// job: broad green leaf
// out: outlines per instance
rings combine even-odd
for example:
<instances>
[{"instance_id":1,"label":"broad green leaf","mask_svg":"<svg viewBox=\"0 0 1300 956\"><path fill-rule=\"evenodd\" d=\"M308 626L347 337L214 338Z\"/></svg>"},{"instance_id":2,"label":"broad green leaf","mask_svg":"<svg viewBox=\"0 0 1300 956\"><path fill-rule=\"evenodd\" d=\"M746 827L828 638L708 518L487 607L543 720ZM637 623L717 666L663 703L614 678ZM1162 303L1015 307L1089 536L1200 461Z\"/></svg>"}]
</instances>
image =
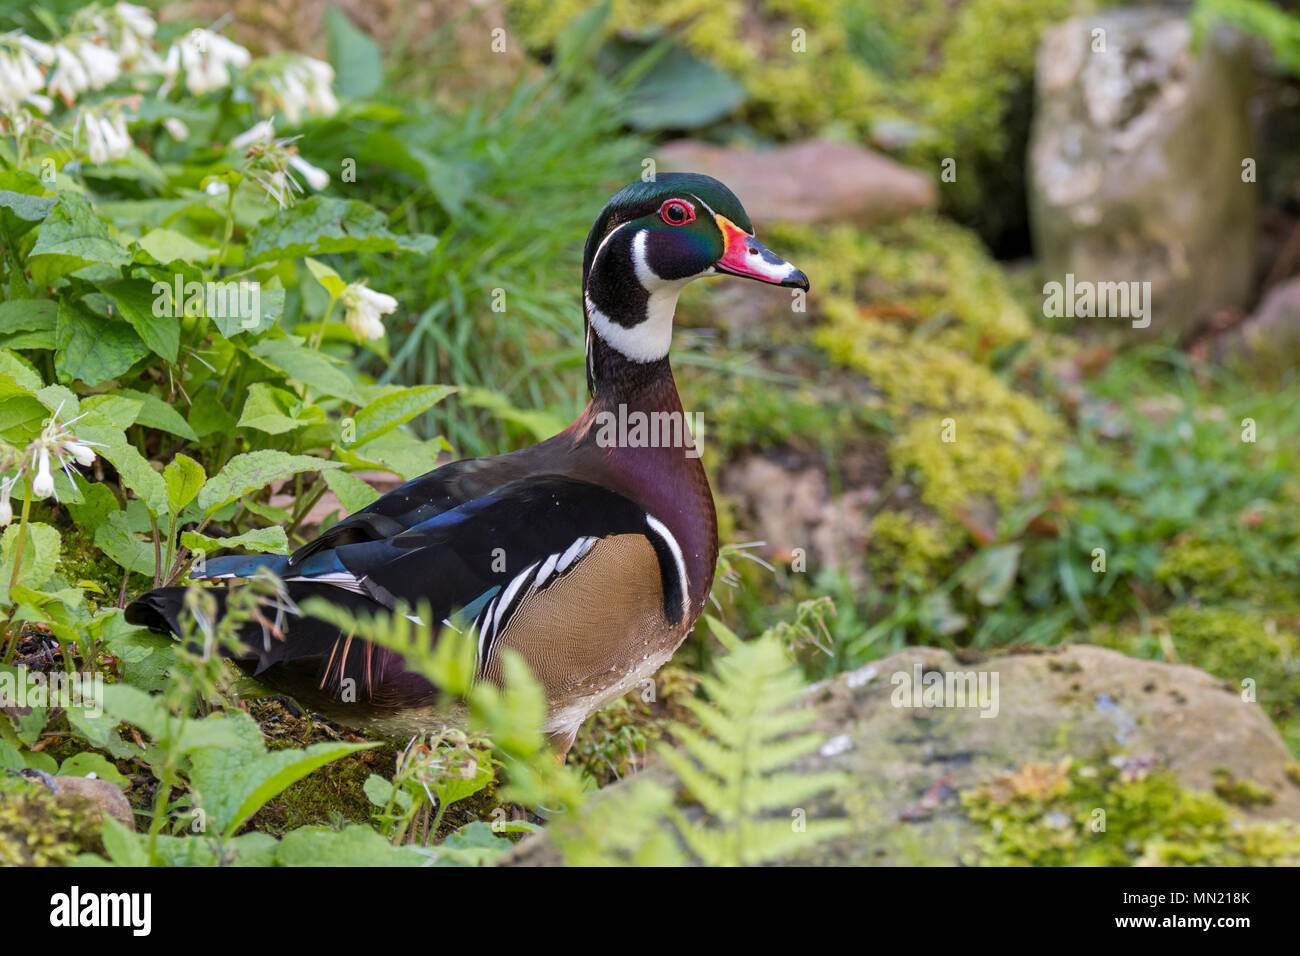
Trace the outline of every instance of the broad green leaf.
<instances>
[{"instance_id":1,"label":"broad green leaf","mask_svg":"<svg viewBox=\"0 0 1300 956\"><path fill-rule=\"evenodd\" d=\"M448 446L440 439L424 441L406 431L393 430L365 444L345 449L341 454L353 464L365 465L391 471L407 480L420 476L436 467L438 453Z\"/></svg>"},{"instance_id":2,"label":"broad green leaf","mask_svg":"<svg viewBox=\"0 0 1300 956\"><path fill-rule=\"evenodd\" d=\"M163 475L169 508L172 515L179 515L196 498L207 479L206 473L202 465L185 455L178 453L173 460L164 469Z\"/></svg>"},{"instance_id":3,"label":"broad green leaf","mask_svg":"<svg viewBox=\"0 0 1300 956\"><path fill-rule=\"evenodd\" d=\"M238 425L255 429L271 434L281 434L323 420L326 415L323 410L313 405L299 411L302 402L294 393L263 383L258 383L250 386Z\"/></svg>"},{"instance_id":4,"label":"broad green leaf","mask_svg":"<svg viewBox=\"0 0 1300 956\"><path fill-rule=\"evenodd\" d=\"M35 684L35 675L26 669L7 665L0 665L0 687L4 699L15 701L14 705L0 712L0 722L6 722L6 713L12 721L13 732L4 734L11 744L20 742L28 747L35 745L45 725L48 709L43 689ZM24 706L21 710L15 705L21 700Z\"/></svg>"},{"instance_id":5,"label":"broad green leaf","mask_svg":"<svg viewBox=\"0 0 1300 956\"><path fill-rule=\"evenodd\" d=\"M245 495L258 491L275 481L286 479L300 473L341 467L341 463L303 455L295 455L273 450L262 450L234 456L218 474L210 478L198 496L198 503L207 515Z\"/></svg>"},{"instance_id":6,"label":"broad green leaf","mask_svg":"<svg viewBox=\"0 0 1300 956\"><path fill-rule=\"evenodd\" d=\"M41 195L45 192L44 186L36 176L15 170L0 171L0 223L11 238L17 239L47 216L57 201L57 197Z\"/></svg>"},{"instance_id":7,"label":"broad green leaf","mask_svg":"<svg viewBox=\"0 0 1300 956\"><path fill-rule=\"evenodd\" d=\"M436 244L436 238L427 234L400 235L390 232L381 213L363 202L322 196L314 196L287 209L281 210L258 224L246 250L246 263L250 265L273 260L342 252L387 252L406 251L428 254Z\"/></svg>"},{"instance_id":8,"label":"broad green leaf","mask_svg":"<svg viewBox=\"0 0 1300 956\"><path fill-rule=\"evenodd\" d=\"M131 262L131 255L122 245L110 236L107 224L100 219L86 199L76 193L66 192L61 194L41 225L37 238L28 260L34 282L41 287L51 284L54 279L92 263L101 263L118 268Z\"/></svg>"},{"instance_id":9,"label":"broad green leaf","mask_svg":"<svg viewBox=\"0 0 1300 956\"><path fill-rule=\"evenodd\" d=\"M329 827L305 826L292 831L281 840L276 853L277 862L283 866L323 867L328 866L429 866L432 854L409 845L394 847L374 829L366 825L350 824L339 831Z\"/></svg>"},{"instance_id":10,"label":"broad green leaf","mask_svg":"<svg viewBox=\"0 0 1300 956\"><path fill-rule=\"evenodd\" d=\"M350 514L361 510L380 497L379 492L358 477L341 470L333 470L322 473L326 484L338 499L344 510Z\"/></svg>"},{"instance_id":11,"label":"broad green leaf","mask_svg":"<svg viewBox=\"0 0 1300 956\"><path fill-rule=\"evenodd\" d=\"M119 785L125 785L127 781L118 770L116 766L100 754L89 752L83 752L74 755L64 760L59 769L59 775L86 777L93 773L97 777Z\"/></svg>"},{"instance_id":12,"label":"broad green leaf","mask_svg":"<svg viewBox=\"0 0 1300 956\"><path fill-rule=\"evenodd\" d=\"M56 330L56 367L62 381L80 380L89 386L97 385L123 374L137 361L148 353L149 349L129 323L102 319L89 313L78 303L66 299L60 302Z\"/></svg>"},{"instance_id":13,"label":"broad green leaf","mask_svg":"<svg viewBox=\"0 0 1300 956\"><path fill-rule=\"evenodd\" d=\"M127 722L155 740L163 739L168 731L168 714L160 699L129 684L115 683L104 686L103 703L105 713L118 722Z\"/></svg>"},{"instance_id":14,"label":"broad green leaf","mask_svg":"<svg viewBox=\"0 0 1300 956\"><path fill-rule=\"evenodd\" d=\"M143 249L159 263L165 263L175 260L183 260L187 262L203 262L216 254L217 249L200 244L188 236L166 228L156 228L147 233L138 240L138 246ZM184 202L181 208L190 203ZM111 212L106 207L105 212Z\"/></svg>"},{"instance_id":15,"label":"broad green leaf","mask_svg":"<svg viewBox=\"0 0 1300 956\"><path fill-rule=\"evenodd\" d=\"M145 867L149 865L149 858L142 835L138 835L109 814L105 814L102 826L101 833L106 855L116 865L126 867Z\"/></svg>"},{"instance_id":16,"label":"broad green leaf","mask_svg":"<svg viewBox=\"0 0 1300 956\"><path fill-rule=\"evenodd\" d=\"M142 406L137 416L137 423L173 434L191 441L197 441L198 437L194 430L173 405L153 393L145 392L129 389L118 389L109 394L141 402Z\"/></svg>"},{"instance_id":17,"label":"broad green leaf","mask_svg":"<svg viewBox=\"0 0 1300 956\"><path fill-rule=\"evenodd\" d=\"M98 284L98 288L113 301L122 316L138 334L143 342L155 353L170 362L176 362L179 346L181 321L174 313L168 291L154 292L156 284L147 279L123 279L112 282Z\"/></svg>"},{"instance_id":18,"label":"broad green leaf","mask_svg":"<svg viewBox=\"0 0 1300 956\"><path fill-rule=\"evenodd\" d=\"M312 275L333 298L339 296L346 287L346 282L340 277L336 271L318 260L309 257L304 260L305 265Z\"/></svg>"},{"instance_id":19,"label":"broad green leaf","mask_svg":"<svg viewBox=\"0 0 1300 956\"><path fill-rule=\"evenodd\" d=\"M210 554L223 549L236 548L257 553L274 553L281 554L289 552L288 541L284 528L278 525L264 528L250 530L234 536L223 538L212 537L192 531L184 531L181 536L181 543L192 551Z\"/></svg>"},{"instance_id":20,"label":"broad green leaf","mask_svg":"<svg viewBox=\"0 0 1300 956\"><path fill-rule=\"evenodd\" d=\"M91 425L82 426L78 423L78 436L101 444L95 451L114 465L123 484L140 498L154 515L167 514L167 489L163 477L128 440L120 428Z\"/></svg>"},{"instance_id":21,"label":"broad green leaf","mask_svg":"<svg viewBox=\"0 0 1300 956\"><path fill-rule=\"evenodd\" d=\"M224 292L215 293L206 314L215 323L223 337L229 338L240 333L259 335L272 327L283 312L285 303L285 290L281 288L265 288L251 285L245 286L226 285ZM215 296L224 295L224 300Z\"/></svg>"},{"instance_id":22,"label":"broad green leaf","mask_svg":"<svg viewBox=\"0 0 1300 956\"><path fill-rule=\"evenodd\" d=\"M18 573L17 583L36 589L41 588L54 572L61 554L61 536L55 528L39 522L29 522L23 544L22 560ZM7 601L10 582L14 567L20 528L17 522L6 528L0 541L0 602Z\"/></svg>"},{"instance_id":23,"label":"broad green leaf","mask_svg":"<svg viewBox=\"0 0 1300 956\"><path fill-rule=\"evenodd\" d=\"M359 401L352 377L338 361L319 352L305 347L295 340L287 337L262 341L252 348L252 353L265 363L287 375L291 380L299 382L326 396L344 398L354 402Z\"/></svg>"},{"instance_id":24,"label":"broad green leaf","mask_svg":"<svg viewBox=\"0 0 1300 956\"><path fill-rule=\"evenodd\" d=\"M9 394L36 393L42 388L42 379L28 361L12 352L0 350L0 389L4 389L4 381L6 377L18 387L9 389Z\"/></svg>"},{"instance_id":25,"label":"broad green leaf","mask_svg":"<svg viewBox=\"0 0 1300 956\"><path fill-rule=\"evenodd\" d=\"M56 386L42 391L41 397L45 405L53 411L57 408L60 419L70 419L85 411L84 424L89 425L124 430L136 422L143 405L142 401L121 395L100 395L88 397L79 410L75 404L66 403L67 396L58 393L67 391L60 386Z\"/></svg>"},{"instance_id":26,"label":"broad green leaf","mask_svg":"<svg viewBox=\"0 0 1300 956\"><path fill-rule=\"evenodd\" d=\"M153 575L157 565L155 546L151 541L146 542L131 532L127 524L125 512L117 511L105 516L95 530L94 543L96 548L120 566L130 571L149 576Z\"/></svg>"},{"instance_id":27,"label":"broad green leaf","mask_svg":"<svg viewBox=\"0 0 1300 956\"><path fill-rule=\"evenodd\" d=\"M337 90L340 96L352 99L364 99L370 97L380 89L384 78L384 70L379 46L367 34L356 27L343 12L333 5L324 12L329 44L329 59L335 70Z\"/></svg>"},{"instance_id":28,"label":"broad green leaf","mask_svg":"<svg viewBox=\"0 0 1300 956\"><path fill-rule=\"evenodd\" d=\"M52 299L18 299L0 302L0 334L24 331L53 331L59 303Z\"/></svg>"},{"instance_id":29,"label":"broad green leaf","mask_svg":"<svg viewBox=\"0 0 1300 956\"><path fill-rule=\"evenodd\" d=\"M457 389L450 386L431 385L408 388L382 396L363 407L355 415L356 436L355 441L358 445L364 444L389 432L432 407Z\"/></svg>"}]
</instances>

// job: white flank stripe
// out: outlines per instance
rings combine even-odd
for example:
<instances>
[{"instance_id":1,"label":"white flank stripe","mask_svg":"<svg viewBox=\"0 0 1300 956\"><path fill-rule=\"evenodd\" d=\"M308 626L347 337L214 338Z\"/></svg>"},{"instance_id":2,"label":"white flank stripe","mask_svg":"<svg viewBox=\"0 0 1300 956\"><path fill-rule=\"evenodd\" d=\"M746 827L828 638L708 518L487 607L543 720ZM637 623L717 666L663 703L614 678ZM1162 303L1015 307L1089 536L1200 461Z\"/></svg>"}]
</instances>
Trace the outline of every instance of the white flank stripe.
<instances>
[{"instance_id":1,"label":"white flank stripe","mask_svg":"<svg viewBox=\"0 0 1300 956\"><path fill-rule=\"evenodd\" d=\"M683 615L689 618L689 584L687 577L683 553L675 538L666 526L653 516L647 513L646 518L649 527L666 542L673 556L677 568L682 596Z\"/></svg>"}]
</instances>

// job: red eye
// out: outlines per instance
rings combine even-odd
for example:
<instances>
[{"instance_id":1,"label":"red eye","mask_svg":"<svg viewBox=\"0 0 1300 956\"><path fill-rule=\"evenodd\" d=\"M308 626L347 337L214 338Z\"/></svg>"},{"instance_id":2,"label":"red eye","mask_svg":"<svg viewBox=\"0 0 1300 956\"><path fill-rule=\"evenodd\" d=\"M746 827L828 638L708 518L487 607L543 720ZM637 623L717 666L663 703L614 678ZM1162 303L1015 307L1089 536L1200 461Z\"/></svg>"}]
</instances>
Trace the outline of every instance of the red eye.
<instances>
[{"instance_id":1,"label":"red eye","mask_svg":"<svg viewBox=\"0 0 1300 956\"><path fill-rule=\"evenodd\" d=\"M670 225L679 226L692 222L695 218L695 213L693 207L683 200L673 199L667 201L661 206L660 215L664 222Z\"/></svg>"}]
</instances>

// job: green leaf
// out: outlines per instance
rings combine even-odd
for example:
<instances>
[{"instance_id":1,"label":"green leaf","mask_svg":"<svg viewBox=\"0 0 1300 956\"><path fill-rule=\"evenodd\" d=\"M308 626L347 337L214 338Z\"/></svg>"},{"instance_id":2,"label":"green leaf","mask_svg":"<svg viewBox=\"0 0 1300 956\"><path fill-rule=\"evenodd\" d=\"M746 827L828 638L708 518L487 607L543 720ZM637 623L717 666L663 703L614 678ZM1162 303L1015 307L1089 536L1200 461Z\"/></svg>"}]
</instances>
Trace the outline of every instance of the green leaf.
<instances>
[{"instance_id":1,"label":"green leaf","mask_svg":"<svg viewBox=\"0 0 1300 956\"><path fill-rule=\"evenodd\" d=\"M287 536L283 527L277 525L259 529L253 529L231 537L217 538L190 531L182 532L181 543L192 551L210 554L223 549L237 548L258 553L287 553L289 549Z\"/></svg>"},{"instance_id":2,"label":"green leaf","mask_svg":"<svg viewBox=\"0 0 1300 956\"><path fill-rule=\"evenodd\" d=\"M89 752L82 752L65 759L59 769L59 775L84 777L93 773L96 777L124 786L127 782L115 765L100 754Z\"/></svg>"},{"instance_id":3,"label":"green leaf","mask_svg":"<svg viewBox=\"0 0 1300 956\"><path fill-rule=\"evenodd\" d=\"M4 334L23 331L54 331L58 307L58 303L51 299L19 299L0 302L0 334Z\"/></svg>"},{"instance_id":4,"label":"green leaf","mask_svg":"<svg viewBox=\"0 0 1300 956\"><path fill-rule=\"evenodd\" d=\"M105 814L101 832L105 852L110 860L119 866L136 867L145 867L149 865L149 858L142 836L129 829L111 815Z\"/></svg>"},{"instance_id":5,"label":"green leaf","mask_svg":"<svg viewBox=\"0 0 1300 956\"><path fill-rule=\"evenodd\" d=\"M139 335L142 341L155 353L170 362L175 362L178 354L181 324L180 320L173 312L166 289L161 294L154 291L157 284L147 279L124 279L107 283L100 283L96 286L112 300L123 317Z\"/></svg>"},{"instance_id":6,"label":"green leaf","mask_svg":"<svg viewBox=\"0 0 1300 956\"><path fill-rule=\"evenodd\" d=\"M0 351L0 387L3 387L3 380L6 376L17 388L10 390L10 394L35 393L42 389L42 378L25 359L9 351Z\"/></svg>"},{"instance_id":7,"label":"green leaf","mask_svg":"<svg viewBox=\"0 0 1300 956\"><path fill-rule=\"evenodd\" d=\"M45 191L43 185L36 176L14 170L6 170L0 173L0 215L0 221L11 238L18 238L47 216L57 201L57 197L40 195Z\"/></svg>"},{"instance_id":8,"label":"green leaf","mask_svg":"<svg viewBox=\"0 0 1300 956\"><path fill-rule=\"evenodd\" d=\"M363 202L322 196L314 196L287 209L280 211L258 223L246 251L246 265L274 260L341 252L389 252L406 251L428 254L436 244L436 238L426 234L398 235L389 231L382 214Z\"/></svg>"},{"instance_id":9,"label":"green leaf","mask_svg":"<svg viewBox=\"0 0 1300 956\"><path fill-rule=\"evenodd\" d=\"M312 826L302 827L288 833L281 841L276 854L277 861L283 866L424 866L430 863L430 853L412 846L393 847L386 839L369 826L350 824L341 830Z\"/></svg>"},{"instance_id":10,"label":"green leaf","mask_svg":"<svg viewBox=\"0 0 1300 956\"><path fill-rule=\"evenodd\" d=\"M335 70L337 90L340 96L358 99L368 98L380 89L385 76L379 47L369 36L357 28L338 8L332 6L324 13L329 43L329 59Z\"/></svg>"},{"instance_id":11,"label":"green leaf","mask_svg":"<svg viewBox=\"0 0 1300 956\"><path fill-rule=\"evenodd\" d=\"M136 418L136 423L173 434L191 441L197 441L198 437L194 430L174 406L155 394L129 389L118 389L108 394L141 402L142 406Z\"/></svg>"},{"instance_id":12,"label":"green leaf","mask_svg":"<svg viewBox=\"0 0 1300 956\"><path fill-rule=\"evenodd\" d=\"M336 271L318 260L311 258L305 258L304 264L313 276L331 296L337 298L346 287L346 282L340 277Z\"/></svg>"},{"instance_id":13,"label":"green leaf","mask_svg":"<svg viewBox=\"0 0 1300 956\"><path fill-rule=\"evenodd\" d=\"M350 514L361 510L379 498L380 494L363 480L341 470L333 470L322 473L326 484L338 499L344 510Z\"/></svg>"},{"instance_id":14,"label":"green leaf","mask_svg":"<svg viewBox=\"0 0 1300 956\"><path fill-rule=\"evenodd\" d=\"M94 450L114 465L123 484L140 498L155 516L166 514L168 510L166 484L163 477L126 438L125 434L120 428L94 425L83 425L79 423L78 430L79 437L98 442L102 445Z\"/></svg>"},{"instance_id":15,"label":"green leaf","mask_svg":"<svg viewBox=\"0 0 1300 956\"><path fill-rule=\"evenodd\" d=\"M385 778L376 774L370 774L364 783L363 790L367 798L373 805L381 808L385 807L393 796L394 790L393 784Z\"/></svg>"},{"instance_id":16,"label":"green leaf","mask_svg":"<svg viewBox=\"0 0 1300 956\"><path fill-rule=\"evenodd\" d=\"M90 314L80 303L65 299L60 304L55 335L56 347L56 367L62 381L80 380L89 386L95 386L123 374L137 361L148 353L149 349L128 322L107 320Z\"/></svg>"},{"instance_id":17,"label":"green leaf","mask_svg":"<svg viewBox=\"0 0 1300 956\"><path fill-rule=\"evenodd\" d=\"M281 288L242 289L236 293L227 287L225 307L214 301L214 308L209 316L217 326L223 337L228 338L241 333L247 333L254 336L259 335L272 327L284 310L286 292Z\"/></svg>"},{"instance_id":18,"label":"green leaf","mask_svg":"<svg viewBox=\"0 0 1300 956\"><path fill-rule=\"evenodd\" d=\"M147 233L138 240L138 246L159 263L166 263L175 260L182 260L188 262L203 262L215 255L218 249L200 244L188 236L166 228L156 228Z\"/></svg>"},{"instance_id":19,"label":"green leaf","mask_svg":"<svg viewBox=\"0 0 1300 956\"><path fill-rule=\"evenodd\" d=\"M343 367L342 363L317 351L304 347L295 338L266 339L253 347L252 353L267 364L288 376L291 380L299 382L326 396L344 398L354 402L359 402L353 379Z\"/></svg>"},{"instance_id":20,"label":"green leaf","mask_svg":"<svg viewBox=\"0 0 1300 956\"><path fill-rule=\"evenodd\" d=\"M300 473L324 470L341 467L341 463L304 455L295 455L273 450L262 450L234 456L217 476L210 478L198 496L198 504L208 515L245 495L261 490L274 481L286 479Z\"/></svg>"},{"instance_id":21,"label":"green leaf","mask_svg":"<svg viewBox=\"0 0 1300 956\"><path fill-rule=\"evenodd\" d=\"M442 440L422 440L406 431L393 430L363 445L348 448L342 453L351 463L389 470L407 480L417 477L436 467L438 453L447 447Z\"/></svg>"},{"instance_id":22,"label":"green leaf","mask_svg":"<svg viewBox=\"0 0 1300 956\"><path fill-rule=\"evenodd\" d=\"M356 444L364 444L389 432L432 407L457 389L451 386L430 385L408 388L382 396L363 407L355 414Z\"/></svg>"},{"instance_id":23,"label":"green leaf","mask_svg":"<svg viewBox=\"0 0 1300 956\"><path fill-rule=\"evenodd\" d=\"M206 473L202 465L185 455L178 453L173 460L164 469L163 476L169 508L172 515L180 515L186 506L196 498L207 479Z\"/></svg>"},{"instance_id":24,"label":"green leaf","mask_svg":"<svg viewBox=\"0 0 1300 956\"><path fill-rule=\"evenodd\" d=\"M92 263L101 263L114 267L130 264L131 255L120 243L110 237L107 224L98 217L86 199L74 193L62 193L42 224L29 258L33 281L40 286L50 285L54 279Z\"/></svg>"},{"instance_id":25,"label":"green leaf","mask_svg":"<svg viewBox=\"0 0 1300 956\"><path fill-rule=\"evenodd\" d=\"M974 595L980 604L986 606L995 606L1005 599L1014 583L1018 569L1021 547L1018 543L994 547L987 547L977 554L962 570L961 579L967 590Z\"/></svg>"},{"instance_id":26,"label":"green leaf","mask_svg":"<svg viewBox=\"0 0 1300 956\"><path fill-rule=\"evenodd\" d=\"M747 98L743 86L707 61L680 47L673 46L645 73L630 93L631 102L626 118L631 127L641 130L691 129L710 125L728 116ZM633 42L614 41L609 48L625 47L628 58L642 55L647 46Z\"/></svg>"},{"instance_id":27,"label":"green leaf","mask_svg":"<svg viewBox=\"0 0 1300 956\"><path fill-rule=\"evenodd\" d=\"M61 554L61 537L55 528L39 522L29 522L23 544L22 560L16 583L37 589L41 588L54 572ZM11 576L13 572L20 527L15 523L6 528L0 540L0 602L7 602Z\"/></svg>"},{"instance_id":28,"label":"green leaf","mask_svg":"<svg viewBox=\"0 0 1300 956\"><path fill-rule=\"evenodd\" d=\"M263 383L257 383L250 387L238 425L255 429L271 434L282 434L322 420L326 417L324 411L313 404L302 410L299 397L292 392Z\"/></svg>"},{"instance_id":29,"label":"green leaf","mask_svg":"<svg viewBox=\"0 0 1300 956\"><path fill-rule=\"evenodd\" d=\"M130 571L152 577L156 568L156 553L152 541L146 542L131 532L127 523L125 512L115 511L104 517L94 532L94 546L118 565Z\"/></svg>"}]
</instances>

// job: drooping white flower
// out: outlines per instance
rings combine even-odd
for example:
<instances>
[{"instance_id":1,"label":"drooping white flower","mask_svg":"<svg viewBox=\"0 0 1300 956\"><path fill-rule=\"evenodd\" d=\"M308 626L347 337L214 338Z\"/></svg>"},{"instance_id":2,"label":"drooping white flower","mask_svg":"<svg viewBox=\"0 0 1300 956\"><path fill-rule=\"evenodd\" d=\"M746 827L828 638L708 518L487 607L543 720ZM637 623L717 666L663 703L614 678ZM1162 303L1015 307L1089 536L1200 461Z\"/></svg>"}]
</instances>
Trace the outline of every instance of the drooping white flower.
<instances>
[{"instance_id":1,"label":"drooping white flower","mask_svg":"<svg viewBox=\"0 0 1300 956\"><path fill-rule=\"evenodd\" d=\"M268 118L257 123L248 130L235 137L231 142L231 147L236 150L243 150L255 143L262 142L270 142L274 137L274 121Z\"/></svg>"},{"instance_id":2,"label":"drooping white flower","mask_svg":"<svg viewBox=\"0 0 1300 956\"><path fill-rule=\"evenodd\" d=\"M12 522L14 515L11 500L12 489L19 476L7 476L0 479L0 527L8 526Z\"/></svg>"},{"instance_id":3,"label":"drooping white flower","mask_svg":"<svg viewBox=\"0 0 1300 956\"><path fill-rule=\"evenodd\" d=\"M163 125L170 136L178 142L182 142L188 139L190 132L188 126L180 119L176 117L169 117L163 120Z\"/></svg>"},{"instance_id":4,"label":"drooping white flower","mask_svg":"<svg viewBox=\"0 0 1300 956\"><path fill-rule=\"evenodd\" d=\"M92 163L99 164L124 157L130 153L133 143L126 129L125 117L120 110L110 115L95 109L83 108L75 128L78 134L84 133L89 158Z\"/></svg>"},{"instance_id":5,"label":"drooping white flower","mask_svg":"<svg viewBox=\"0 0 1300 956\"><path fill-rule=\"evenodd\" d=\"M162 70L169 78L163 89L169 89L178 66L184 69L186 86L192 94L199 95L223 88L230 83L229 65L241 70L249 65L251 57L247 49L217 33L204 29L196 29L177 45L170 48Z\"/></svg>"},{"instance_id":6,"label":"drooping white flower","mask_svg":"<svg viewBox=\"0 0 1300 956\"><path fill-rule=\"evenodd\" d=\"M295 154L289 157L289 162L303 177L312 189L318 191L325 189L329 185L330 179L329 174L323 170L305 161L302 157Z\"/></svg>"},{"instance_id":7,"label":"drooping white flower","mask_svg":"<svg viewBox=\"0 0 1300 956\"><path fill-rule=\"evenodd\" d=\"M386 334L381 316L394 312L399 304L392 296L369 289L364 283L354 283L347 285L339 297L345 308L345 322L358 339L380 339Z\"/></svg>"},{"instance_id":8,"label":"drooping white flower","mask_svg":"<svg viewBox=\"0 0 1300 956\"><path fill-rule=\"evenodd\" d=\"M37 472L32 485L32 491L39 498L51 497L54 493L54 481L50 465L50 453L47 445L42 444L38 450L37 465Z\"/></svg>"},{"instance_id":9,"label":"drooping white flower","mask_svg":"<svg viewBox=\"0 0 1300 956\"><path fill-rule=\"evenodd\" d=\"M54 48L56 66L48 86L50 94L60 97L69 107L80 93L90 88L90 79L86 69L81 60L68 48L60 44Z\"/></svg>"},{"instance_id":10,"label":"drooping white flower","mask_svg":"<svg viewBox=\"0 0 1300 956\"><path fill-rule=\"evenodd\" d=\"M121 74L121 58L115 51L89 41L82 41L77 50L77 54L84 65L91 89L100 89L116 80Z\"/></svg>"}]
</instances>

